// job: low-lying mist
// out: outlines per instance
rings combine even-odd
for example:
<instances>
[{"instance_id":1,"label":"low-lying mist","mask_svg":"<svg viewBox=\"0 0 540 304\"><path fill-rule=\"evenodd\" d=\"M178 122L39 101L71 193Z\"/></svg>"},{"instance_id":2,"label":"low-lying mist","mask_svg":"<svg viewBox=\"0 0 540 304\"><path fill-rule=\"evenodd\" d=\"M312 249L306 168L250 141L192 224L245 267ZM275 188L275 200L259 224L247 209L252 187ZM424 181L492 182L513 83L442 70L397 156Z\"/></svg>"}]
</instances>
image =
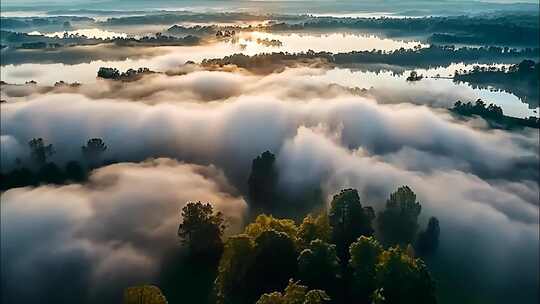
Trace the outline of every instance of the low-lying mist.
<instances>
[{"instance_id":1,"label":"low-lying mist","mask_svg":"<svg viewBox=\"0 0 540 304\"><path fill-rule=\"evenodd\" d=\"M305 190L321 188L326 199L343 188L353 187L359 190L363 204L379 210L390 193L401 185L409 185L419 197L425 222L429 216L437 216L441 224L441 249L428 261L443 295L451 295L453 301L471 302L473 298L485 298L502 303L514 298L528 303L538 298L539 179L538 130L526 129L511 132L490 129L479 119L464 122L456 120L445 110L404 102L385 103L385 99L374 94L359 94L346 87L312 80L325 71L303 68L262 76L240 71L234 73L199 71L177 76L155 75L145 76L144 81L126 82L105 81L74 87L3 87L2 94L14 99L1 105L1 168L15 168L17 158L28 163L28 141L40 136L57 150L50 160L59 163L81 159L81 146L90 138L101 137L108 146L104 158L119 163L96 169L86 184L12 189L2 194L2 280L2 300L21 299L27 303L48 296L51 301L59 300L55 292L60 286L71 291L76 302L113 302L121 296L122 287L133 284L158 282L164 258L181 247L177 235L181 207L189 201L207 201L226 214L231 231L238 232L248 207L244 199L252 159L268 149L276 154L279 177L279 189L285 196L294 197ZM445 92L433 100L453 102L461 93ZM398 91L392 97L399 102ZM411 89L410 100L416 99ZM161 157L172 159L146 160Z\"/></svg>"}]
</instances>

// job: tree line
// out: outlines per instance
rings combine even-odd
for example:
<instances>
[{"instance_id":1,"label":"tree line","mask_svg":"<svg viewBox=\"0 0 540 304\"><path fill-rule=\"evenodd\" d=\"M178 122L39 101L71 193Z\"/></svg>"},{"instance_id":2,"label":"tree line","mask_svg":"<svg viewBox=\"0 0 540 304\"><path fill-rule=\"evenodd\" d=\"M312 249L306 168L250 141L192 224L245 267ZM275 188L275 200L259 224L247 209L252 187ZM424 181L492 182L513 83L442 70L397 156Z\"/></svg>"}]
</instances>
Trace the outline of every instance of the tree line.
<instances>
[{"instance_id":1,"label":"tree line","mask_svg":"<svg viewBox=\"0 0 540 304\"><path fill-rule=\"evenodd\" d=\"M485 67L475 66L471 71L456 71L454 78L454 82L465 82L474 87L479 88L495 88L516 95L524 102L529 104L531 108L535 108L539 106L540 92L540 62L535 62L531 60L524 60L519 63L511 66L507 68L503 66L499 68L495 67Z\"/></svg>"},{"instance_id":2,"label":"tree line","mask_svg":"<svg viewBox=\"0 0 540 304\"><path fill-rule=\"evenodd\" d=\"M364 51L353 51L345 53L315 52L311 50L298 53L278 52L252 55L236 54L221 58L207 59L202 60L202 66L214 66L235 65L239 67L253 70L270 65L279 67L286 66L300 60L312 60L317 59L332 64L375 63L408 66L424 67L428 68L434 66L448 65L454 62L487 62L513 60L521 60L525 58L538 58L539 48L514 49L506 47L481 47L477 48L465 47L457 48L453 46L442 46L432 45L424 48L418 47L411 49L402 48L391 51L376 50Z\"/></svg>"},{"instance_id":3,"label":"tree line","mask_svg":"<svg viewBox=\"0 0 540 304\"><path fill-rule=\"evenodd\" d=\"M34 186L42 184L65 184L71 182L82 182L86 180L88 176L88 172L92 169L103 165L103 155L107 149L105 142L100 138L91 138L81 148L81 154L83 162L73 160L68 162L62 167L51 161L51 157L56 153L54 146L45 142L43 138L34 138L28 142L29 153L27 162L23 162L21 159L17 158L16 163L16 168L8 172L0 172L0 190L5 190L17 187Z\"/></svg>"},{"instance_id":4,"label":"tree line","mask_svg":"<svg viewBox=\"0 0 540 304\"><path fill-rule=\"evenodd\" d=\"M512 129L527 127L539 129L540 127L540 121L538 117L531 116L528 118L518 118L504 115L502 108L494 104L487 105L483 100L477 99L474 104L470 102L465 102L457 101L450 110L452 113L468 117L475 116L479 116L486 120L491 128Z\"/></svg>"},{"instance_id":5,"label":"tree line","mask_svg":"<svg viewBox=\"0 0 540 304\"><path fill-rule=\"evenodd\" d=\"M260 214L239 234L223 239L225 221L222 214L214 211L209 203L190 202L182 210L182 222L179 227L179 234L193 256L210 258L218 261L211 302L227 304L325 303L436 303L435 282L421 257L429 256L438 248L440 229L438 220L432 217L425 229L420 231L418 222L421 206L412 190L404 185L390 195L383 210L376 215L372 208L361 204L358 191L354 189L344 189L334 196L327 211L308 215L298 224L292 219L274 217L270 215Z\"/></svg>"}]
</instances>

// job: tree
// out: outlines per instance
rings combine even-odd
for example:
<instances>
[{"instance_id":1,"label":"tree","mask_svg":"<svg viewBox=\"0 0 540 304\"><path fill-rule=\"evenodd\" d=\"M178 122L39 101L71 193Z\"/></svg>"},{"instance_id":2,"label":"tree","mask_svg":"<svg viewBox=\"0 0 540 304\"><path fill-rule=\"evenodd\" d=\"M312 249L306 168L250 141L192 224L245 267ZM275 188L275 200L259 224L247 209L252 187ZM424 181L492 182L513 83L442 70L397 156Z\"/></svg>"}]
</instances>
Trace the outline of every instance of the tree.
<instances>
[{"instance_id":1,"label":"tree","mask_svg":"<svg viewBox=\"0 0 540 304\"><path fill-rule=\"evenodd\" d=\"M293 240L285 233L272 230L268 230L259 235L255 240L255 252L253 264L248 273L247 281L248 287L246 293L246 303L253 303L264 293L281 290L287 286L288 279L296 275L297 263L298 254Z\"/></svg>"},{"instance_id":2,"label":"tree","mask_svg":"<svg viewBox=\"0 0 540 304\"><path fill-rule=\"evenodd\" d=\"M279 292L275 292L263 294L255 304L321 304L331 300L324 290L308 290L308 286L300 285L299 282L295 282L291 279L288 284L283 293Z\"/></svg>"},{"instance_id":3,"label":"tree","mask_svg":"<svg viewBox=\"0 0 540 304\"><path fill-rule=\"evenodd\" d=\"M337 291L339 272L339 261L337 257L335 246L318 239L313 241L312 241L308 248L302 251L298 259L298 277L300 281L309 287L319 289L325 290L330 293L334 297Z\"/></svg>"},{"instance_id":4,"label":"tree","mask_svg":"<svg viewBox=\"0 0 540 304\"><path fill-rule=\"evenodd\" d=\"M395 247L381 253L376 269L377 283L383 294L386 303L405 304L432 304L437 303L435 295L435 284L430 274L422 260L410 256L404 252L399 247Z\"/></svg>"},{"instance_id":5,"label":"tree","mask_svg":"<svg viewBox=\"0 0 540 304\"><path fill-rule=\"evenodd\" d=\"M251 223L246 227L244 233L255 239L264 232L271 230L284 233L288 235L292 240L296 240L298 229L293 220L287 219L279 219L274 217L270 215L261 214Z\"/></svg>"},{"instance_id":6,"label":"tree","mask_svg":"<svg viewBox=\"0 0 540 304\"><path fill-rule=\"evenodd\" d=\"M419 254L423 256L431 254L438 248L440 231L439 222L436 217L430 217L427 228L419 234L416 248Z\"/></svg>"},{"instance_id":7,"label":"tree","mask_svg":"<svg viewBox=\"0 0 540 304\"><path fill-rule=\"evenodd\" d=\"M37 178L40 183L51 184L61 184L65 181L65 177L64 173L56 164L52 163L47 163L41 167L37 173Z\"/></svg>"},{"instance_id":8,"label":"tree","mask_svg":"<svg viewBox=\"0 0 540 304\"><path fill-rule=\"evenodd\" d=\"M223 248L223 244L221 237L224 231L225 227L223 215L221 212L214 213L212 206L208 203L204 204L200 202L191 202L182 208L181 216L183 220L179 227L178 234L182 239L184 243L188 245L190 252L193 256L198 255L209 257L220 257Z\"/></svg>"},{"instance_id":9,"label":"tree","mask_svg":"<svg viewBox=\"0 0 540 304\"><path fill-rule=\"evenodd\" d=\"M308 248L311 242L318 239L322 241L327 243L331 241L332 231L328 217L327 213L322 213L315 217L311 214L308 214L303 220L303 221L299 227L297 235L299 246L303 249Z\"/></svg>"},{"instance_id":10,"label":"tree","mask_svg":"<svg viewBox=\"0 0 540 304\"><path fill-rule=\"evenodd\" d=\"M80 182L85 180L86 178L86 173L80 164L76 161L71 161L66 164L65 170L66 178L69 180L76 182Z\"/></svg>"},{"instance_id":11,"label":"tree","mask_svg":"<svg viewBox=\"0 0 540 304\"><path fill-rule=\"evenodd\" d=\"M107 147L104 142L101 138L93 138L88 140L86 145L81 147L82 152L83 156L89 164L94 165L100 160L103 154L107 149Z\"/></svg>"},{"instance_id":12,"label":"tree","mask_svg":"<svg viewBox=\"0 0 540 304\"><path fill-rule=\"evenodd\" d=\"M46 145L42 138L34 138L29 141L30 152L30 156L33 161L39 166L43 166L47 161L47 159L55 153L55 151L52 144Z\"/></svg>"},{"instance_id":13,"label":"tree","mask_svg":"<svg viewBox=\"0 0 540 304\"><path fill-rule=\"evenodd\" d=\"M346 264L349 258L349 247L359 236L369 236L373 234L373 229L371 223L374 217L374 213L372 207L362 207L357 189L345 189L338 194L334 195L331 205L329 215L330 225L332 228L332 238L337 248L337 252L341 262Z\"/></svg>"},{"instance_id":14,"label":"tree","mask_svg":"<svg viewBox=\"0 0 540 304\"><path fill-rule=\"evenodd\" d=\"M275 166L275 155L268 151L267 151L256 157L253 161L250 175L248 181L248 195L253 214L268 211L272 211L276 198L276 190L278 178L277 170Z\"/></svg>"},{"instance_id":15,"label":"tree","mask_svg":"<svg viewBox=\"0 0 540 304\"><path fill-rule=\"evenodd\" d=\"M418 227L417 219L421 211L421 205L416 200L416 194L407 186L403 186L393 193L392 193L386 203L386 209L379 214L377 221L380 234L384 244L390 246L395 244L405 246L414 240Z\"/></svg>"},{"instance_id":16,"label":"tree","mask_svg":"<svg viewBox=\"0 0 540 304\"><path fill-rule=\"evenodd\" d=\"M99 67L101 68L98 70L97 77L107 79L118 79L120 76L120 72L118 69L114 68Z\"/></svg>"},{"instance_id":17,"label":"tree","mask_svg":"<svg viewBox=\"0 0 540 304\"><path fill-rule=\"evenodd\" d=\"M167 300L158 287L150 285L143 285L139 286L128 287L124 291L124 295L123 304L167 304Z\"/></svg>"},{"instance_id":18,"label":"tree","mask_svg":"<svg viewBox=\"0 0 540 304\"><path fill-rule=\"evenodd\" d=\"M217 277L215 281L215 286L218 304L232 304L245 303L244 299L248 283L247 273L252 266L255 254L255 244L251 237L245 234L228 238L225 244L223 254L220 260Z\"/></svg>"},{"instance_id":19,"label":"tree","mask_svg":"<svg viewBox=\"0 0 540 304\"><path fill-rule=\"evenodd\" d=\"M351 289L351 295L355 302L360 303L371 303L373 299L371 298L377 286L376 277L376 266L383 248L375 238L362 236L350 246L350 255L349 266L352 271L352 275L350 287Z\"/></svg>"}]
</instances>

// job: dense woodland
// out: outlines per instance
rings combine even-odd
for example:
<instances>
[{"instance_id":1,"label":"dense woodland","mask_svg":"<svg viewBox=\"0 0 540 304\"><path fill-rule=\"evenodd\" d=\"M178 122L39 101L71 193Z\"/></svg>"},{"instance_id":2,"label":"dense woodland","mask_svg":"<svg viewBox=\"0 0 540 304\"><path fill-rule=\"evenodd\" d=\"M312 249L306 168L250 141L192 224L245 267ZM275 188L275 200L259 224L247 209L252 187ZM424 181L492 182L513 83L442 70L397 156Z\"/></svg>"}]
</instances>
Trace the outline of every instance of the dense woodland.
<instances>
[{"instance_id":1,"label":"dense woodland","mask_svg":"<svg viewBox=\"0 0 540 304\"><path fill-rule=\"evenodd\" d=\"M269 29L276 30L296 30L346 29L373 30L386 32L392 36L408 35L412 33L429 35L429 41L442 44L456 43L463 44L467 43L485 45L494 44L517 45L527 45L534 46L539 44L539 27L538 16L530 15L522 15L517 18L513 16L481 17L469 17L465 16L451 17L405 18L342 18L324 17L314 18L306 22L298 24L291 24L283 23L272 25Z\"/></svg>"},{"instance_id":2,"label":"dense woodland","mask_svg":"<svg viewBox=\"0 0 540 304\"><path fill-rule=\"evenodd\" d=\"M457 72L454 76L454 81L459 82L466 82L476 88L493 88L511 93L519 97L524 103L528 103L532 109L539 107L540 91L540 63L529 60L523 60L521 63L513 65L508 68L504 67L498 68L493 67L488 69L477 66L471 71Z\"/></svg>"},{"instance_id":3,"label":"dense woodland","mask_svg":"<svg viewBox=\"0 0 540 304\"><path fill-rule=\"evenodd\" d=\"M118 37L102 39L103 38L88 37L84 35L72 34L65 32L63 36L50 37L42 35L30 35L25 33L5 31L1 31L0 35L3 46L19 49L41 49L67 47L85 45L95 45L107 43L112 43L119 46L177 46L196 45L200 43L200 37L189 35L182 37L169 36L157 33L153 36L144 36L140 38L127 37L129 38Z\"/></svg>"},{"instance_id":4,"label":"dense woodland","mask_svg":"<svg viewBox=\"0 0 540 304\"><path fill-rule=\"evenodd\" d=\"M488 123L491 128L512 129L517 129L527 127L539 129L540 127L540 121L538 117L520 118L512 117L504 115L502 108L493 104L488 105L479 98L474 104L470 102L464 103L458 100L450 110L461 117L481 116Z\"/></svg>"},{"instance_id":5,"label":"dense woodland","mask_svg":"<svg viewBox=\"0 0 540 304\"><path fill-rule=\"evenodd\" d=\"M195 263L215 263L215 277L209 302L224 303L352 303L380 303L383 299L388 303L436 303L436 285L421 257L431 255L437 248L440 231L438 219L432 217L425 229L419 229L418 218L421 212L421 206L416 200L416 195L409 187L403 186L390 195L383 210L376 214L372 208L361 204L358 192L354 189L345 189L333 197L328 210L317 214L309 214L298 223L290 219L261 214L246 226L243 233L223 238L225 223L222 214L213 212L211 205L199 202L186 205L181 212L183 220L179 228L179 235L187 246ZM298 290L298 294L293 295L291 290ZM296 302L288 297L299 297Z\"/></svg>"},{"instance_id":6,"label":"dense woodland","mask_svg":"<svg viewBox=\"0 0 540 304\"><path fill-rule=\"evenodd\" d=\"M265 71L290 65L294 65L303 60L308 61L318 60L337 65L374 63L425 68L448 65L454 62L487 62L492 63L501 60L515 60L519 61L525 58L538 58L539 49L524 49L520 50L500 47L491 47L471 48L467 47L457 48L450 46L432 46L426 48L404 49L389 51L374 50L370 51L355 51L344 53L315 52L311 51L293 54L281 52L266 54L261 54L250 56L242 54L237 54L215 59L206 59L202 61L202 65L209 66L217 66L232 65L256 71L261 69Z\"/></svg>"},{"instance_id":7,"label":"dense woodland","mask_svg":"<svg viewBox=\"0 0 540 304\"><path fill-rule=\"evenodd\" d=\"M442 17L406 18L352 18L316 17L309 15L259 15L247 13L181 13L167 12L145 15L141 11L140 16L128 16L112 17L103 21L98 21L88 17L72 17L68 16L32 18L3 17L0 21L2 28L11 29L19 29L41 27L53 27L62 28L68 25L81 23L98 27L115 26L158 25L165 25L186 22L199 22L258 21L273 20L269 26L263 25L249 27L244 30L286 31L341 30L346 29L382 32L390 36L398 36L414 34L419 35L426 35L432 43L447 43L489 45L498 44L528 46L539 45L539 27L538 16L533 14L482 16L473 17L465 16Z\"/></svg>"},{"instance_id":8,"label":"dense woodland","mask_svg":"<svg viewBox=\"0 0 540 304\"><path fill-rule=\"evenodd\" d=\"M83 182L87 179L89 171L106 164L103 159L103 154L108 149L103 140L99 138L93 138L88 140L86 144L81 147L81 159L85 160L82 162L75 160L69 161L62 167L51 161L51 157L57 152L52 144L48 144L41 138L35 138L29 141L28 145L30 152L27 160L17 159L15 168L8 172L0 171L0 190L5 190L17 187L33 186L37 186L41 184L64 184L74 182Z\"/></svg>"}]
</instances>

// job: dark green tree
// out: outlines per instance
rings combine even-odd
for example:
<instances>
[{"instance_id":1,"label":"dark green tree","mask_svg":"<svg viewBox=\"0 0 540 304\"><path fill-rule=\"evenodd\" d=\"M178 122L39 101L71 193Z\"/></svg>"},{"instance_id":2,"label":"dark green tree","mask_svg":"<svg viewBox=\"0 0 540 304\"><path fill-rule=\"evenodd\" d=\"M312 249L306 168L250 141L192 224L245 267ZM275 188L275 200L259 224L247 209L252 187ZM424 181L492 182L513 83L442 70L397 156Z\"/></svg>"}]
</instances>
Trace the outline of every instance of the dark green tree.
<instances>
[{"instance_id":1,"label":"dark green tree","mask_svg":"<svg viewBox=\"0 0 540 304\"><path fill-rule=\"evenodd\" d=\"M362 207L357 189L345 189L338 194L334 195L330 208L329 214L330 224L332 228L332 239L334 244L336 244L337 252L339 258L343 264L346 264L349 258L349 246L361 236L369 236L373 234L372 221L374 218L374 213L372 207Z\"/></svg>"},{"instance_id":2,"label":"dark green tree","mask_svg":"<svg viewBox=\"0 0 540 304\"><path fill-rule=\"evenodd\" d=\"M81 182L85 180L86 178L86 173L82 166L81 166L79 162L75 161L71 161L67 163L65 167L65 171L66 179L75 182Z\"/></svg>"},{"instance_id":3,"label":"dark green tree","mask_svg":"<svg viewBox=\"0 0 540 304\"><path fill-rule=\"evenodd\" d=\"M40 168L37 173L37 178L39 182L39 183L48 184L60 184L64 183L65 179L65 175L64 173L56 164L52 163L47 163Z\"/></svg>"},{"instance_id":4,"label":"dark green tree","mask_svg":"<svg viewBox=\"0 0 540 304\"><path fill-rule=\"evenodd\" d=\"M434 253L438 247L439 243L440 229L439 224L439 220L435 217L430 217L427 228L419 234L417 242L416 249L419 255L424 256Z\"/></svg>"},{"instance_id":5,"label":"dark green tree","mask_svg":"<svg viewBox=\"0 0 540 304\"><path fill-rule=\"evenodd\" d=\"M293 239L285 233L268 230L259 235L255 240L255 251L253 264L248 273L247 280L248 288L246 291L246 303L254 303L262 294L283 289L287 286L288 280L296 275L298 254Z\"/></svg>"},{"instance_id":6,"label":"dark green tree","mask_svg":"<svg viewBox=\"0 0 540 304\"><path fill-rule=\"evenodd\" d=\"M276 201L276 190L278 179L278 174L275 165L275 155L268 151L267 151L254 159L252 163L251 172L248 181L248 196L252 214L258 214L264 212L268 212L272 213L273 208Z\"/></svg>"},{"instance_id":7,"label":"dark green tree","mask_svg":"<svg viewBox=\"0 0 540 304\"><path fill-rule=\"evenodd\" d=\"M316 216L309 214L305 217L300 225L297 230L297 235L298 243L301 249L304 249L309 247L312 241L319 239L320 240L327 243L331 241L332 233L332 229L330 225L327 213L324 212Z\"/></svg>"},{"instance_id":8,"label":"dark green tree","mask_svg":"<svg viewBox=\"0 0 540 304\"><path fill-rule=\"evenodd\" d=\"M87 141L86 145L81 147L82 152L83 156L87 162L91 166L95 166L100 161L103 154L107 149L107 146L101 138L92 138Z\"/></svg>"},{"instance_id":9,"label":"dark green tree","mask_svg":"<svg viewBox=\"0 0 540 304\"><path fill-rule=\"evenodd\" d=\"M30 157L38 166L42 166L46 164L48 158L56 152L51 144L46 145L42 138L34 138L29 141Z\"/></svg>"},{"instance_id":10,"label":"dark green tree","mask_svg":"<svg viewBox=\"0 0 540 304\"><path fill-rule=\"evenodd\" d=\"M300 283L290 280L284 292L280 292L276 291L271 293L266 293L262 295L256 303L257 304L322 304L330 301L330 297L322 290L308 290L308 286L300 285Z\"/></svg>"},{"instance_id":11,"label":"dark green tree","mask_svg":"<svg viewBox=\"0 0 540 304\"><path fill-rule=\"evenodd\" d=\"M401 186L396 192L392 193L386 203L386 209L378 214L377 221L380 235L383 242L386 246L399 245L406 246L414 241L418 226L417 220L421 210L421 205L416 200L416 194L407 186Z\"/></svg>"},{"instance_id":12,"label":"dark green tree","mask_svg":"<svg viewBox=\"0 0 540 304\"><path fill-rule=\"evenodd\" d=\"M385 299L385 303L406 304L433 304L437 303L435 292L435 284L427 268L422 260L410 256L403 251L398 247L394 247L382 253L379 259L376 270L377 284L380 289L379 291Z\"/></svg>"},{"instance_id":13,"label":"dark green tree","mask_svg":"<svg viewBox=\"0 0 540 304\"><path fill-rule=\"evenodd\" d=\"M178 232L179 236L188 247L192 256L215 258L219 258L223 249L223 243L221 238L225 228L225 221L221 212L214 213L212 205L208 203L204 204L200 202L191 202L182 208L181 217L182 215L182 222L179 227Z\"/></svg>"},{"instance_id":14,"label":"dark green tree","mask_svg":"<svg viewBox=\"0 0 540 304\"><path fill-rule=\"evenodd\" d=\"M350 255L349 266L352 272L351 281L349 285L352 301L358 303L370 303L373 301L372 296L377 286L376 277L376 266L379 260L379 256L383 250L382 246L379 243L374 237L368 237L362 236L350 246Z\"/></svg>"},{"instance_id":15,"label":"dark green tree","mask_svg":"<svg viewBox=\"0 0 540 304\"><path fill-rule=\"evenodd\" d=\"M255 255L255 242L246 234L229 237L226 241L224 251L219 263L218 274L215 283L215 290L217 297L217 303L222 304L238 304L245 303L248 285L248 273L253 264Z\"/></svg>"},{"instance_id":16,"label":"dark green tree","mask_svg":"<svg viewBox=\"0 0 540 304\"><path fill-rule=\"evenodd\" d=\"M313 241L312 241L308 248L302 251L298 259L298 279L304 284L313 289L321 289L327 291L334 299L337 291L340 267L336 252L335 245L329 244L318 239Z\"/></svg>"}]
</instances>

